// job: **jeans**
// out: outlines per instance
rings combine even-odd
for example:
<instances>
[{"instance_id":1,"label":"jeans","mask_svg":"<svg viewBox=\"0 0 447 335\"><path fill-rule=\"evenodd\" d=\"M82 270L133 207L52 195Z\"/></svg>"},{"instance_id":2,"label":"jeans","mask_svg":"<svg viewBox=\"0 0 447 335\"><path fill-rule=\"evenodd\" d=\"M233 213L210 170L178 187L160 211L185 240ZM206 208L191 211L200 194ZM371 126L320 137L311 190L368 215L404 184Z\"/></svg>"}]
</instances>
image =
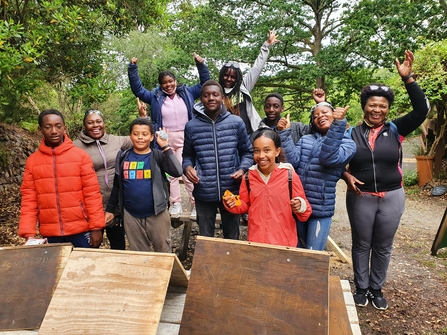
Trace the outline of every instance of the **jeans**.
<instances>
[{"instance_id":1,"label":"jeans","mask_svg":"<svg viewBox=\"0 0 447 335\"><path fill-rule=\"evenodd\" d=\"M207 202L196 200L197 222L199 226L200 236L214 237L215 224L216 220L217 209L219 209L221 217L223 234L224 238L238 240L240 232L239 231L240 215L236 215L231 213L226 210L222 202Z\"/></svg>"},{"instance_id":2,"label":"jeans","mask_svg":"<svg viewBox=\"0 0 447 335\"><path fill-rule=\"evenodd\" d=\"M305 222L297 221L297 226L298 236L299 240L298 247L315 250L324 250L329 233L331 225L332 217L317 218L312 216Z\"/></svg>"},{"instance_id":3,"label":"jeans","mask_svg":"<svg viewBox=\"0 0 447 335\"><path fill-rule=\"evenodd\" d=\"M58 236L44 237L48 239L48 243L64 243L68 242L72 243L74 247L91 248L90 241L90 231L86 232L72 235L62 236Z\"/></svg>"}]
</instances>

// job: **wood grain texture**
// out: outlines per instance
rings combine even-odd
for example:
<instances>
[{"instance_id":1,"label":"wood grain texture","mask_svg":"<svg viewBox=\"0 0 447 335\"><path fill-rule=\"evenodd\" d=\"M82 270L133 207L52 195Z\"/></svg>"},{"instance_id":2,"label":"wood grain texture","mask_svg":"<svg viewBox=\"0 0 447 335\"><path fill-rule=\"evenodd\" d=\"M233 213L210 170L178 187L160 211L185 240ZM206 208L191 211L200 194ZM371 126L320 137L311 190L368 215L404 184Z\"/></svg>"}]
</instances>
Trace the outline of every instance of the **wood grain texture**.
<instances>
[{"instance_id":1,"label":"wood grain texture","mask_svg":"<svg viewBox=\"0 0 447 335\"><path fill-rule=\"evenodd\" d=\"M178 260L175 255L158 253L89 249L78 248L73 250L49 306L40 330L39 334L156 334L168 287L175 265ZM174 281L181 281L179 273ZM181 273L181 269L177 267L177 272ZM186 273L183 281L187 280Z\"/></svg>"},{"instance_id":2,"label":"wood grain texture","mask_svg":"<svg viewBox=\"0 0 447 335\"><path fill-rule=\"evenodd\" d=\"M328 334L328 325L329 253L292 248L280 247L247 242L198 237L179 335L216 334L311 334L315 335Z\"/></svg>"},{"instance_id":3,"label":"wood grain texture","mask_svg":"<svg viewBox=\"0 0 447 335\"><path fill-rule=\"evenodd\" d=\"M347 311L342 288L339 276L330 276L329 281L329 297L330 295L329 304L329 335L352 335L351 327Z\"/></svg>"},{"instance_id":4,"label":"wood grain texture","mask_svg":"<svg viewBox=\"0 0 447 335\"><path fill-rule=\"evenodd\" d=\"M64 268L68 260L72 248L72 244L45 244L45 245L14 247L4 247L0 252L0 330L32 329L36 329L40 327L54 291Z\"/></svg>"}]
</instances>

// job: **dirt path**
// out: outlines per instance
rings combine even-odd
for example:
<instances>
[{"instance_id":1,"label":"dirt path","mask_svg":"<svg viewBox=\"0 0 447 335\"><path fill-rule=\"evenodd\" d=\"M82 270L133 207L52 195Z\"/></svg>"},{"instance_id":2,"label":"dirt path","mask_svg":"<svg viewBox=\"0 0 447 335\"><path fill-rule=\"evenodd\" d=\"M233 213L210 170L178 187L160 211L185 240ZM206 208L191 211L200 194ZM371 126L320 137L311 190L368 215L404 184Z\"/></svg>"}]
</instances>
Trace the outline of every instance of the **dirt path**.
<instances>
[{"instance_id":1,"label":"dirt path","mask_svg":"<svg viewBox=\"0 0 447 335\"><path fill-rule=\"evenodd\" d=\"M430 249L447 205L447 198L422 195L407 195L406 208L396 236L387 279L383 292L389 303L389 309L384 312L377 311L370 305L365 308L357 308L363 335L372 334L414 335L421 334L447 334L447 250L443 249L438 253L441 258L430 256ZM346 211L345 202L346 187L343 182L339 182L337 190L337 204L330 235L343 250L349 255L351 250L351 240L349 223ZM331 267L331 274L339 276L343 279L348 279L353 287L353 279L352 266L343 264L335 260Z\"/></svg>"}]
</instances>

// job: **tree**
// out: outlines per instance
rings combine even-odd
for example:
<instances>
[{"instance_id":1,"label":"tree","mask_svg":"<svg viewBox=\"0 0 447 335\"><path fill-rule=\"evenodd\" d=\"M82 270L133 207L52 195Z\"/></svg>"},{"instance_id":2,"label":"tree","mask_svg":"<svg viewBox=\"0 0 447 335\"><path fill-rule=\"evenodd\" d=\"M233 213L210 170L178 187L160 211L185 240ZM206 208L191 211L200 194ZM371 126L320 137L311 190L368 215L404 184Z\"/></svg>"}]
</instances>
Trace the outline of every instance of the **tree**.
<instances>
[{"instance_id":1,"label":"tree","mask_svg":"<svg viewBox=\"0 0 447 335\"><path fill-rule=\"evenodd\" d=\"M208 4L196 6L184 3L180 7L173 28L169 34L173 39L175 44L190 52L197 51L207 58L213 72L213 77L217 78L217 71L225 60L231 59L244 63L252 63L258 55L260 46L266 39L268 29L276 29L282 42L273 47L269 61L264 71L265 76L261 77L253 94L255 102L259 106L265 93L274 90L286 96L287 107L295 112L294 119L299 118L298 113L308 110L312 89L316 86L326 87L324 78L334 67L344 63L339 60L326 61L324 41L328 39L331 33L339 27L340 23L333 14L341 8L341 1L325 1L311 0L291 1L275 0L268 2L247 0L235 1L210 0Z\"/></svg>"},{"instance_id":2,"label":"tree","mask_svg":"<svg viewBox=\"0 0 447 335\"><path fill-rule=\"evenodd\" d=\"M10 117L19 118L26 106L21 102L42 80L52 85L61 95L60 100L69 102L64 107L73 110L82 101L89 104L103 101L114 88L114 82L105 76L107 62L110 62L109 55L102 51L104 41L111 36L124 34L138 26L142 28L158 23L163 23L167 0L159 1L152 0L123 2L119 1L61 0L46 1L1 2L0 14L8 24L9 30L17 33L8 35L1 45L21 56L21 61L13 67L9 66L8 76L4 80L3 73L0 95L4 97L2 111Z\"/></svg>"}]
</instances>

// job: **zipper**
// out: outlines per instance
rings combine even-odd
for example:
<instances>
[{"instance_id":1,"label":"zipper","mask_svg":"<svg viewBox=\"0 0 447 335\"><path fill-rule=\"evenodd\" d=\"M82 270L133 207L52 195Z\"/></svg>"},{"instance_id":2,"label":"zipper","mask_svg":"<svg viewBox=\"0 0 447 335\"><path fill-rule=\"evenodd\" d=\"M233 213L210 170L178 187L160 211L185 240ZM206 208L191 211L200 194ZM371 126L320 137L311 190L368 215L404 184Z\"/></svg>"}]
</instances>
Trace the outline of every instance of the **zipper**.
<instances>
[{"instance_id":1,"label":"zipper","mask_svg":"<svg viewBox=\"0 0 447 335\"><path fill-rule=\"evenodd\" d=\"M365 137L366 143L371 153L372 165L372 169L374 184L374 188L375 192L379 192L377 190L376 175L375 162L374 153L372 149L368 140L369 134L370 132L367 128L365 135ZM380 133L379 133L376 139L376 141L379 135L380 137Z\"/></svg>"},{"instance_id":2,"label":"zipper","mask_svg":"<svg viewBox=\"0 0 447 335\"><path fill-rule=\"evenodd\" d=\"M218 193L218 198L220 202L221 200L221 189L220 185L219 166L218 150L216 136L215 121L211 119L210 119L212 123L213 137L214 146L215 150L216 170L217 187Z\"/></svg>"},{"instance_id":3,"label":"zipper","mask_svg":"<svg viewBox=\"0 0 447 335\"><path fill-rule=\"evenodd\" d=\"M62 220L62 216L60 202L59 192L58 188L57 167L56 157L54 148L52 148L53 160L53 164L54 182L55 188L56 202L58 217L60 228L61 236L64 236L64 229Z\"/></svg>"}]
</instances>

